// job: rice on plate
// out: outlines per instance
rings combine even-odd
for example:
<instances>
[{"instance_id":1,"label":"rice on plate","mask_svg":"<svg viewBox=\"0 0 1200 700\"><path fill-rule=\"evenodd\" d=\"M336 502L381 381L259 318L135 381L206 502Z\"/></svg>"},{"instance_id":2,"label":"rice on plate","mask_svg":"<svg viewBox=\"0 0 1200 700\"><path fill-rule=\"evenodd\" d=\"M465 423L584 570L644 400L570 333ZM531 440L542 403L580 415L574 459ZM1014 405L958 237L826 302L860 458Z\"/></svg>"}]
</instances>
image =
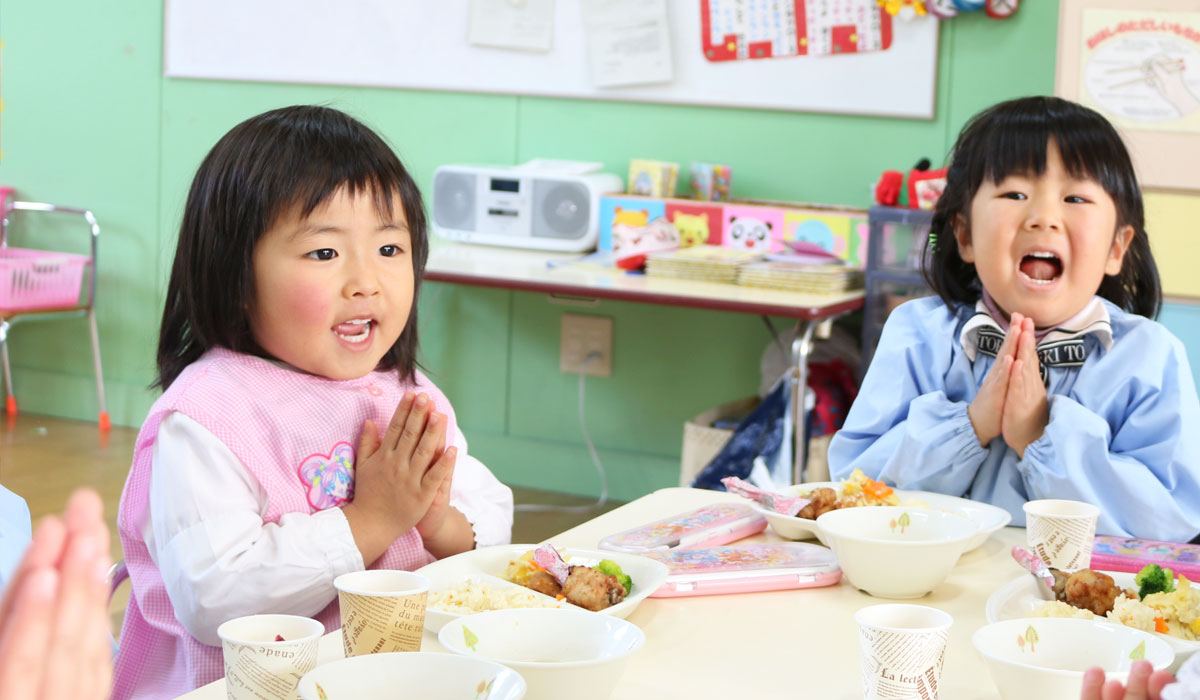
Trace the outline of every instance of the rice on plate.
<instances>
[{"instance_id":1,"label":"rice on plate","mask_svg":"<svg viewBox=\"0 0 1200 700\"><path fill-rule=\"evenodd\" d=\"M1141 600L1123 595L1117 597L1107 617L1111 621L1149 632L1156 632L1180 639L1195 641L1200 637L1200 591L1192 586L1186 577L1178 576L1175 591L1152 593ZM1068 617L1093 618L1091 611L1078 609L1064 602L1052 601L1040 606L1031 613L1037 617Z\"/></svg>"},{"instance_id":2,"label":"rice on plate","mask_svg":"<svg viewBox=\"0 0 1200 700\"><path fill-rule=\"evenodd\" d=\"M1179 575L1175 591L1149 594L1139 602L1122 596L1115 601L1113 611L1109 613L1109 618L1139 629L1162 632L1171 636L1194 641L1200 636L1200 590L1193 588L1186 577ZM1166 631L1161 628L1160 621L1166 625Z\"/></svg>"},{"instance_id":3,"label":"rice on plate","mask_svg":"<svg viewBox=\"0 0 1200 700\"><path fill-rule=\"evenodd\" d=\"M428 606L442 611L463 614L513 608L562 608L562 604L552 598L522 587L506 583L485 581L480 578L470 577L453 586L430 593Z\"/></svg>"}]
</instances>

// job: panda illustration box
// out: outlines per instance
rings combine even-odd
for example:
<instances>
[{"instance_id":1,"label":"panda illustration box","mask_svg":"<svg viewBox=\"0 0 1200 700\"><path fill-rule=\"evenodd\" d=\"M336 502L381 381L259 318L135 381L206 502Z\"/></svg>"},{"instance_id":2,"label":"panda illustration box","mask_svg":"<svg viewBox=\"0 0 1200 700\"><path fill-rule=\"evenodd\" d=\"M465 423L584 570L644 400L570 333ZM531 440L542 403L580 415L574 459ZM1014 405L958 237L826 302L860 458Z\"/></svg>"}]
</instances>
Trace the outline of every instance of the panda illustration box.
<instances>
[{"instance_id":1,"label":"panda illustration box","mask_svg":"<svg viewBox=\"0 0 1200 700\"><path fill-rule=\"evenodd\" d=\"M752 200L717 202L678 198L663 198L628 195L607 195L600 198L599 250L612 252L615 261L630 260L634 255L705 244L762 254L783 252L788 242L802 242L822 248L852 267L862 267L866 262L867 212L858 208Z\"/></svg>"}]
</instances>

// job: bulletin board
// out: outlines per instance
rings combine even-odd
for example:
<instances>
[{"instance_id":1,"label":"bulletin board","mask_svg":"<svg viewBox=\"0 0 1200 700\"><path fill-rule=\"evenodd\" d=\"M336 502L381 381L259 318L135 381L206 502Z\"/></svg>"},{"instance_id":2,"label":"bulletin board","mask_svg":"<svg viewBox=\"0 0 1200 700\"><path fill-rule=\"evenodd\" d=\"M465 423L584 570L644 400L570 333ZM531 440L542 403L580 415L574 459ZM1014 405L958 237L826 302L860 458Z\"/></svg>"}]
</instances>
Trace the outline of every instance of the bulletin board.
<instances>
[{"instance_id":1,"label":"bulletin board","mask_svg":"<svg viewBox=\"0 0 1200 700\"><path fill-rule=\"evenodd\" d=\"M893 22L888 49L831 55L796 55L758 60L709 60L702 45L701 0L666 0L673 79L660 84L601 88L593 85L580 0L560 0L554 4L552 49L544 53L473 46L467 40L468 0L206 0L166 0L164 24L164 72L168 77L373 86L857 114L926 119L934 117L938 23L932 16ZM798 0L814 16L848 0Z\"/></svg>"},{"instance_id":2,"label":"bulletin board","mask_svg":"<svg viewBox=\"0 0 1200 700\"><path fill-rule=\"evenodd\" d=\"M1200 97L1200 4L1195 0L1061 0L1056 93L1099 111L1120 130L1134 160L1140 182L1147 187L1200 192Z\"/></svg>"}]
</instances>

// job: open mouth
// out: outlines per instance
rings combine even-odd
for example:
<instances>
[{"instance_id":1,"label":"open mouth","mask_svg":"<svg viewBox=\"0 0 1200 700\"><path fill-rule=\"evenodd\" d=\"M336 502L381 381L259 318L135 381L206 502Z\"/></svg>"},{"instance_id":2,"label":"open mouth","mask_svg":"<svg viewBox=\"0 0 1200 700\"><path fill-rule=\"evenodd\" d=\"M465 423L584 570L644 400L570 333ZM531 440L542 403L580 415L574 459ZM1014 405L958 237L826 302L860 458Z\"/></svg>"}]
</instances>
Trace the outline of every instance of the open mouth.
<instances>
[{"instance_id":1,"label":"open mouth","mask_svg":"<svg viewBox=\"0 0 1200 700\"><path fill-rule=\"evenodd\" d=\"M1038 251L1024 255L1019 264L1019 270L1026 278L1035 283L1042 284L1050 284L1063 274L1063 263L1058 256L1050 252Z\"/></svg>"},{"instance_id":2,"label":"open mouth","mask_svg":"<svg viewBox=\"0 0 1200 700\"><path fill-rule=\"evenodd\" d=\"M353 319L335 325L332 329L335 334L340 338L350 343L359 343L364 342L369 338L374 322L370 319Z\"/></svg>"}]
</instances>

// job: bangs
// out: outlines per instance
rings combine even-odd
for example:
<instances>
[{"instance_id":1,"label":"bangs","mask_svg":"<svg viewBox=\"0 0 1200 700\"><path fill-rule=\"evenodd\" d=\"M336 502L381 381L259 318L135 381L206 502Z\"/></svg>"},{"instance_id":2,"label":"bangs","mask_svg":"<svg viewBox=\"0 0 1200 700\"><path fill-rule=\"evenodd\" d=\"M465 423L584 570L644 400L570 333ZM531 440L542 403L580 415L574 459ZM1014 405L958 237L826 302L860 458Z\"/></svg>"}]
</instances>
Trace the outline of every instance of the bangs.
<instances>
[{"instance_id":1,"label":"bangs","mask_svg":"<svg viewBox=\"0 0 1200 700\"><path fill-rule=\"evenodd\" d=\"M1074 179L1097 181L1113 199L1123 224L1132 224L1128 204L1140 196L1128 154L1115 129L1101 115L1073 103L1051 98L1031 98L1012 103L1009 109L1003 104L974 120L963 133L974 132L975 142L970 149L952 154L955 161L962 161L970 192L975 192L985 179L997 184L1010 175L1040 176L1045 172L1048 147L1051 140L1057 145L1064 167ZM1029 101L1041 101L1040 109L1029 109Z\"/></svg>"},{"instance_id":2,"label":"bangs","mask_svg":"<svg viewBox=\"0 0 1200 700\"><path fill-rule=\"evenodd\" d=\"M395 198L407 193L409 177L389 147L372 132L357 130L351 133L325 123L310 132L292 135L292 139L301 143L280 144L279 154L265 154L264 163L268 163L263 183L264 189L265 218L268 226L285 214L297 209L301 219L306 218L343 189L352 197L366 193L373 198L376 211L381 220L390 221L395 218ZM411 212L405 212L406 218L412 220Z\"/></svg>"}]
</instances>

